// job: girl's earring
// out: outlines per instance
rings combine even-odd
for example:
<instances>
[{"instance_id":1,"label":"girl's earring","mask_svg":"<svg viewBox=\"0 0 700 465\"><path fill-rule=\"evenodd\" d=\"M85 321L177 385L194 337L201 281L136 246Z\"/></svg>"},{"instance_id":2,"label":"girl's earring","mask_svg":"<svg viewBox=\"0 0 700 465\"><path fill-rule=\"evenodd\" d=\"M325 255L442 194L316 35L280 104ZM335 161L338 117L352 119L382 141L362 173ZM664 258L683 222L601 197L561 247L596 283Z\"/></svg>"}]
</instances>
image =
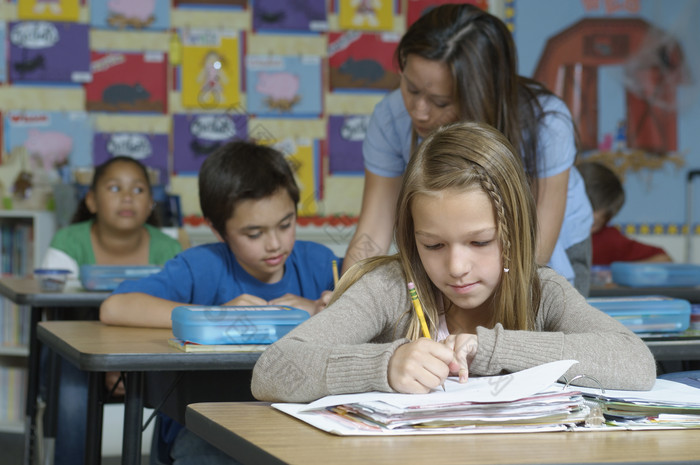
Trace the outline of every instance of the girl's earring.
<instances>
[{"instance_id":1,"label":"girl's earring","mask_svg":"<svg viewBox=\"0 0 700 465\"><path fill-rule=\"evenodd\" d=\"M502 270L506 273L510 272L509 271L509 268L505 268Z\"/></svg>"}]
</instances>

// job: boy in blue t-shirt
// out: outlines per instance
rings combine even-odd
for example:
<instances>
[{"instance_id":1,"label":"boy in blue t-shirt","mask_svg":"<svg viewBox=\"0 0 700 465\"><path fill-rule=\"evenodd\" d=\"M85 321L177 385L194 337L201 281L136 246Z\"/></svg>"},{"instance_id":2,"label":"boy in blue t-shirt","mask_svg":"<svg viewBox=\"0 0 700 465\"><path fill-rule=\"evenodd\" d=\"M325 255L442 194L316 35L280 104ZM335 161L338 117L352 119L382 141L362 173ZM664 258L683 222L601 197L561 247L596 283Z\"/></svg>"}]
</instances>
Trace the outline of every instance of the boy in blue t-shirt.
<instances>
[{"instance_id":1,"label":"boy in blue t-shirt","mask_svg":"<svg viewBox=\"0 0 700 465\"><path fill-rule=\"evenodd\" d=\"M199 174L200 205L204 218L220 242L202 245L185 250L167 262L161 272L138 281L125 281L100 305L101 322L114 325L171 328L171 310L180 305L285 305L303 309L314 315L325 306L321 296L333 289L332 261L338 259L326 246L312 242L295 241L296 212L300 194L290 166L284 156L274 148L236 140L218 149L205 160ZM172 450L173 459L177 454L177 444L187 431L175 424L178 435ZM175 436L171 427L166 443Z\"/></svg>"}]
</instances>

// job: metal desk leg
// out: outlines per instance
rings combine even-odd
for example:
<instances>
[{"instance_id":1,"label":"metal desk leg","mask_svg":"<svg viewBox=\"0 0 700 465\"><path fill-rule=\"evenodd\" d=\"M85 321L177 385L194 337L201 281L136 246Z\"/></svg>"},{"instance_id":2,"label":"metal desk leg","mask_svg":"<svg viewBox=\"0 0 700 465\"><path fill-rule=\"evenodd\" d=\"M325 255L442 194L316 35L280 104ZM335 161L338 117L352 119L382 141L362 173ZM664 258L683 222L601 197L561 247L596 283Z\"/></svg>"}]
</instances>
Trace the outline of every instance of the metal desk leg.
<instances>
[{"instance_id":1,"label":"metal desk leg","mask_svg":"<svg viewBox=\"0 0 700 465\"><path fill-rule=\"evenodd\" d=\"M59 382L61 370L61 358L52 349L49 354L48 380L46 397L46 408L44 416L44 465L52 465L54 461L57 424L58 401L59 397Z\"/></svg>"},{"instance_id":2,"label":"metal desk leg","mask_svg":"<svg viewBox=\"0 0 700 465\"><path fill-rule=\"evenodd\" d=\"M122 465L137 465L141 463L141 449L143 413L143 372L130 372L126 374L125 387L126 391L125 396L125 405L124 426L122 456Z\"/></svg>"},{"instance_id":3,"label":"metal desk leg","mask_svg":"<svg viewBox=\"0 0 700 465\"><path fill-rule=\"evenodd\" d=\"M41 345L36 335L38 322L41 318L41 309L37 307L32 307L30 313L30 326L29 347L28 370L28 380L26 404L24 455L23 460L23 465L32 465L34 462L34 450L37 403L39 376L40 354Z\"/></svg>"},{"instance_id":4,"label":"metal desk leg","mask_svg":"<svg viewBox=\"0 0 700 465\"><path fill-rule=\"evenodd\" d=\"M88 398L87 421L86 437L85 460L85 464L97 464L101 463L101 448L102 434L103 412L103 405L101 397L101 393L104 385L104 372L88 372Z\"/></svg>"}]
</instances>

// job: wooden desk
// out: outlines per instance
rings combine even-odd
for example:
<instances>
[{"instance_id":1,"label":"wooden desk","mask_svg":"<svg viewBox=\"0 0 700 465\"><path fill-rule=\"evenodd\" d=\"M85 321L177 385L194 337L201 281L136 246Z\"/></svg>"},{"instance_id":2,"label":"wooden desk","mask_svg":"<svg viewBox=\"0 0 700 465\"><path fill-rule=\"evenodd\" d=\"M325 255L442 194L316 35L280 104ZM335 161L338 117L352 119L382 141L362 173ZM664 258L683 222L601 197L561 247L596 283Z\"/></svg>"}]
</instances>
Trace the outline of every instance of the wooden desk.
<instances>
[{"instance_id":1,"label":"wooden desk","mask_svg":"<svg viewBox=\"0 0 700 465\"><path fill-rule=\"evenodd\" d=\"M188 406L185 423L189 429L243 464L275 464L308 465L332 463L336 465L355 464L382 464L419 465L436 462L442 465L501 464L663 463L700 463L700 448L697 431L687 430L648 431L633 432L621 431L601 432L451 435L388 437L340 437L326 433L274 409L265 403L199 403Z\"/></svg>"},{"instance_id":2,"label":"wooden desk","mask_svg":"<svg viewBox=\"0 0 700 465\"><path fill-rule=\"evenodd\" d=\"M187 353L171 347L167 342L172 336L171 329L161 329L108 326L96 321L51 321L38 323L37 334L40 341L89 375L90 390L88 400L88 413L86 463L99 463L102 419L98 402L99 392L103 385L104 371L120 371L126 373L126 386L124 432L122 451L122 464L141 464L141 427L143 419L144 389L143 374L150 371L251 370L261 353Z\"/></svg>"},{"instance_id":3,"label":"wooden desk","mask_svg":"<svg viewBox=\"0 0 700 465\"><path fill-rule=\"evenodd\" d=\"M0 279L0 295L11 300L18 305L25 305L30 307L30 328L28 370L28 380L26 404L24 458L23 463L26 465L34 463L34 447L39 376L40 344L36 336L37 323L42 319L42 308L73 308L98 307L110 292L93 292L85 291L80 288L70 287L61 292L43 292L39 287L39 283L31 278L7 277Z\"/></svg>"}]
</instances>

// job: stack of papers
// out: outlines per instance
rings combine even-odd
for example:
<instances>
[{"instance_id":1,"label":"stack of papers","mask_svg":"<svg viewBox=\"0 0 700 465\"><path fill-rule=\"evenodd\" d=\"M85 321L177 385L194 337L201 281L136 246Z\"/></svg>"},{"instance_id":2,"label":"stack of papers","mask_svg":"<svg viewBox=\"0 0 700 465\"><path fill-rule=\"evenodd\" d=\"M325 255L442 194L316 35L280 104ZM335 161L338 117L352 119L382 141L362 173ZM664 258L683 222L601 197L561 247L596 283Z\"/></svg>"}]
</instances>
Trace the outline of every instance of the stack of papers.
<instances>
[{"instance_id":1,"label":"stack of papers","mask_svg":"<svg viewBox=\"0 0 700 465\"><path fill-rule=\"evenodd\" d=\"M623 391L607 390L603 393L598 390L586 388L580 388L585 397L598 403L604 416L607 425L622 427L626 429L660 429L683 428L700 428L700 389L680 383L664 379L657 379L654 388L650 391Z\"/></svg>"},{"instance_id":2,"label":"stack of papers","mask_svg":"<svg viewBox=\"0 0 700 465\"><path fill-rule=\"evenodd\" d=\"M519 372L502 376L473 378L463 385L450 378L446 383L445 391L437 390L425 395L414 395L376 392L325 397L310 404L272 404L278 409L325 431L341 435L378 435L511 432L559 431L584 423L590 411L579 391L556 386L556 381L577 361L565 360L550 363Z\"/></svg>"},{"instance_id":3,"label":"stack of papers","mask_svg":"<svg viewBox=\"0 0 700 465\"><path fill-rule=\"evenodd\" d=\"M546 364L503 376L472 378L462 385L455 379L447 379L444 392L439 389L427 394L405 394L378 392L329 396L308 404L272 404L275 408L329 433L348 436L449 434L500 433L521 433L545 431L599 431L603 430L700 428L700 389L660 378L651 391L619 391L567 386L557 382L576 361L565 360Z\"/></svg>"}]
</instances>

